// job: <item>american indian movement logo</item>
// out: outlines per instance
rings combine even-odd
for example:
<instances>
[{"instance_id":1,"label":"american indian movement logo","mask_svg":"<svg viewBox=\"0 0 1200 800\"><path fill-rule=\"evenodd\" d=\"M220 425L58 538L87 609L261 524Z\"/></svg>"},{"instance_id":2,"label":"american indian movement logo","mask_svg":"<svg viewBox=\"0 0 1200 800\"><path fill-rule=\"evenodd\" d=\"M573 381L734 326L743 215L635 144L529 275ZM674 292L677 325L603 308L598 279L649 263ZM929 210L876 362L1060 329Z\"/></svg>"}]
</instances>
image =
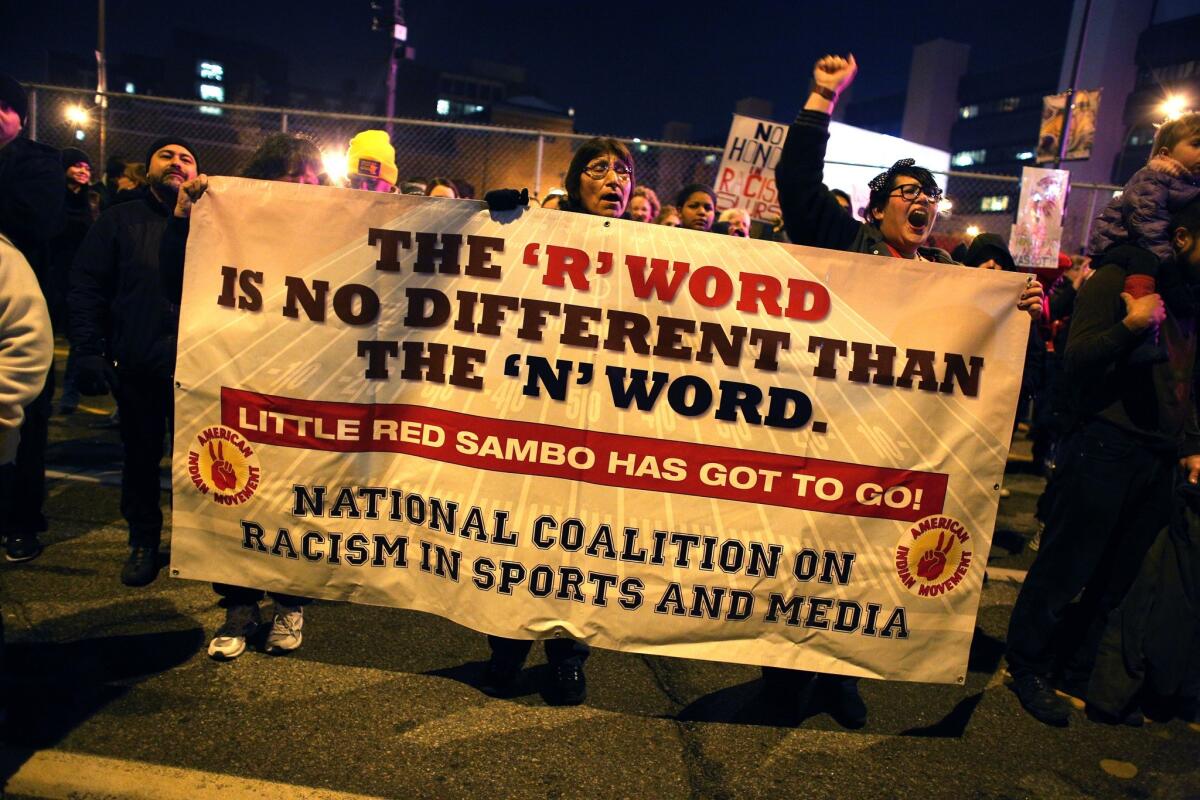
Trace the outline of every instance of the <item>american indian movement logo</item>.
<instances>
[{"instance_id":1,"label":"american indian movement logo","mask_svg":"<svg viewBox=\"0 0 1200 800\"><path fill-rule=\"evenodd\" d=\"M211 496L214 502L223 505L239 505L249 500L257 490L261 479L261 473L254 452L249 443L241 434L234 430L221 425L214 425L203 429L194 439L187 458L187 473L194 487L202 494Z\"/></svg>"},{"instance_id":2,"label":"american indian movement logo","mask_svg":"<svg viewBox=\"0 0 1200 800\"><path fill-rule=\"evenodd\" d=\"M973 556L970 533L961 523L950 517L935 515L917 521L903 533L895 554L895 565L899 579L910 592L922 597L937 597L953 591L963 580L970 570Z\"/></svg>"}]
</instances>

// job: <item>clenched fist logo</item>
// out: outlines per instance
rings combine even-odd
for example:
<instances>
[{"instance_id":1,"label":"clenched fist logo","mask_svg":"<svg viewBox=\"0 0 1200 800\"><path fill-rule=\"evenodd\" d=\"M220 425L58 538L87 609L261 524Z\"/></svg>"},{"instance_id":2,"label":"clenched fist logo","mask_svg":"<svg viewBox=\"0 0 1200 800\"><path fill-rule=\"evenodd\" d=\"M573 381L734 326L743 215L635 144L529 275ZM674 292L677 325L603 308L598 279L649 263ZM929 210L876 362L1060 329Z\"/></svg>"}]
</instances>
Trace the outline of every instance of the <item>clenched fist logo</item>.
<instances>
[{"instance_id":1,"label":"clenched fist logo","mask_svg":"<svg viewBox=\"0 0 1200 800\"><path fill-rule=\"evenodd\" d=\"M916 574L925 580L932 581L940 577L946 566L946 557L953 546L953 537L949 537L944 533L939 535L937 546L924 553L916 566Z\"/></svg>"},{"instance_id":2,"label":"clenched fist logo","mask_svg":"<svg viewBox=\"0 0 1200 800\"><path fill-rule=\"evenodd\" d=\"M232 490L236 485L237 480L235 468L230 462L224 459L223 442L217 441L215 448L211 440L208 444L208 452L211 459L210 477L216 489L223 492Z\"/></svg>"}]
</instances>

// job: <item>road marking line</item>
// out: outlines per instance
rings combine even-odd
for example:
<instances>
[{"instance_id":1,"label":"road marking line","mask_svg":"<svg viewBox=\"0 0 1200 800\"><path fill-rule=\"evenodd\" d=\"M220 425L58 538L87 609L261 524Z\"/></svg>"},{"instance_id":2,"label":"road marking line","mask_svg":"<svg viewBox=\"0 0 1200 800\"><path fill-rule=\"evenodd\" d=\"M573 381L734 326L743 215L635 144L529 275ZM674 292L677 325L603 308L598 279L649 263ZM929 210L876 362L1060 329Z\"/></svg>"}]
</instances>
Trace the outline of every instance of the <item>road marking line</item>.
<instances>
[{"instance_id":1,"label":"road marking line","mask_svg":"<svg viewBox=\"0 0 1200 800\"><path fill-rule=\"evenodd\" d=\"M75 472L48 468L45 473L46 477L51 479L71 481L109 486L121 486L121 472L117 470L99 470ZM171 482L169 476L160 476L160 490L171 490Z\"/></svg>"},{"instance_id":2,"label":"road marking line","mask_svg":"<svg viewBox=\"0 0 1200 800\"><path fill-rule=\"evenodd\" d=\"M275 800L384 800L378 797L314 788L208 772L52 750L35 752L9 780L4 789L7 793L29 795L57 800L72 798L101 798L122 800Z\"/></svg>"},{"instance_id":3,"label":"road marking line","mask_svg":"<svg viewBox=\"0 0 1200 800\"><path fill-rule=\"evenodd\" d=\"M1003 579L1012 581L1018 583L1023 583L1027 574L1027 570L993 567L990 566L986 568L986 572L990 579Z\"/></svg>"}]
</instances>

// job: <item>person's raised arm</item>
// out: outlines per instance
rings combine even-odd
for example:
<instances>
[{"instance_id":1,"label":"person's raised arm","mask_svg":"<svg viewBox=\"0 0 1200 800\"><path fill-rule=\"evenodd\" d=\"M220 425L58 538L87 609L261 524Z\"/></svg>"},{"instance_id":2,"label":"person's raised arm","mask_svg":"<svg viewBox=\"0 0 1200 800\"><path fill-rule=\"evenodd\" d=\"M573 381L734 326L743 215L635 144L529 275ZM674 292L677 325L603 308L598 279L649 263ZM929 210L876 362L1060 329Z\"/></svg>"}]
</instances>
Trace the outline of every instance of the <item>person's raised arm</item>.
<instances>
[{"instance_id":1,"label":"person's raised arm","mask_svg":"<svg viewBox=\"0 0 1200 800\"><path fill-rule=\"evenodd\" d=\"M803 109L789 130L776 171L777 186L782 214L789 239L796 244L837 249L848 249L860 231L862 224L846 213L823 182L823 168L828 137L829 113L835 105L838 97L852 82L857 69L853 54L846 58L828 55L815 62L809 94Z\"/></svg>"}]
</instances>

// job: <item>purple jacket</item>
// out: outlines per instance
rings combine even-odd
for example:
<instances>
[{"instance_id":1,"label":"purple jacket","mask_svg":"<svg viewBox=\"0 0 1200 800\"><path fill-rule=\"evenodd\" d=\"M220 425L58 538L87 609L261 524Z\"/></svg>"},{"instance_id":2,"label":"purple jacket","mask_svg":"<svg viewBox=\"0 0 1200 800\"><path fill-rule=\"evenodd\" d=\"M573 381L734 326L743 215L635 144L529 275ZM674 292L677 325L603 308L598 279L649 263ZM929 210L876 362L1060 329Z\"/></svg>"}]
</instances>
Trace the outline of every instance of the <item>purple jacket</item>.
<instances>
[{"instance_id":1,"label":"purple jacket","mask_svg":"<svg viewBox=\"0 0 1200 800\"><path fill-rule=\"evenodd\" d=\"M1098 218L1088 249L1090 254L1097 255L1118 244L1132 244L1151 251L1162 263L1171 260L1174 256L1170 241L1171 235L1169 224L1171 215L1200 195L1200 187L1195 176L1188 174L1178 177L1144 167L1134 174L1126 185L1121 196L1113 199Z\"/></svg>"}]
</instances>

